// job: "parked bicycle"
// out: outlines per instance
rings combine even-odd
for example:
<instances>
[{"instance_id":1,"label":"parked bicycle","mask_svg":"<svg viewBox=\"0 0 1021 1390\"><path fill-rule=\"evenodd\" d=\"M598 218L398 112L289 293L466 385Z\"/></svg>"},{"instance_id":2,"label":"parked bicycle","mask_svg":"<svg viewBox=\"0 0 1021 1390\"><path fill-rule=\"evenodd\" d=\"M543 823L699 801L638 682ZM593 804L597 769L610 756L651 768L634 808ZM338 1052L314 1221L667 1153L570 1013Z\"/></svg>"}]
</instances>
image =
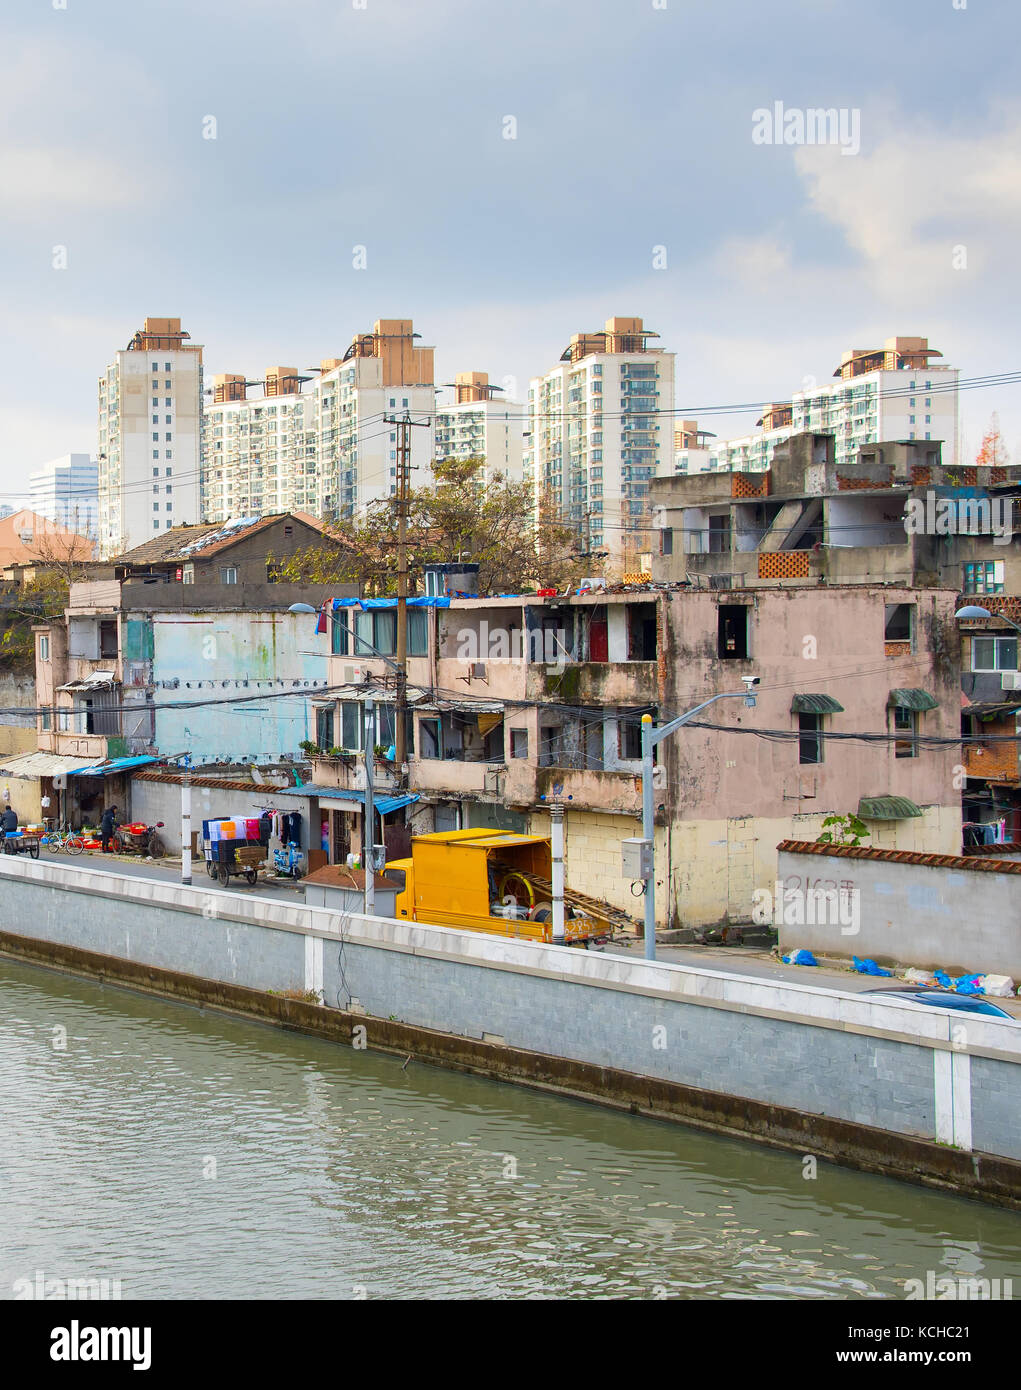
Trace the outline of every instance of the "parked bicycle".
<instances>
[{"instance_id":1,"label":"parked bicycle","mask_svg":"<svg viewBox=\"0 0 1021 1390\"><path fill-rule=\"evenodd\" d=\"M63 851L71 855L79 855L83 853L86 847L84 837L64 825L47 833L45 842L48 852L55 854Z\"/></svg>"}]
</instances>

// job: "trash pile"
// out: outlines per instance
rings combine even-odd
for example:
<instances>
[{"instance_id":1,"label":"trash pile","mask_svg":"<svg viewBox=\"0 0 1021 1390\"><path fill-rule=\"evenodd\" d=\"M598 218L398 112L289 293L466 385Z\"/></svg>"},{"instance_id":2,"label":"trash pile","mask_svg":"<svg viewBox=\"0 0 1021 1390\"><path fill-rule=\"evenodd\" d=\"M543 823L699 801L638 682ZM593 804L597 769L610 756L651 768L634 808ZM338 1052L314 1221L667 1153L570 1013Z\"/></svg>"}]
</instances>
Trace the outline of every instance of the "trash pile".
<instances>
[{"instance_id":1,"label":"trash pile","mask_svg":"<svg viewBox=\"0 0 1021 1390\"><path fill-rule=\"evenodd\" d=\"M1011 997L1021 993L1012 978L1002 975L967 972L954 978L941 968L934 971L912 968L896 971L883 968L870 958L860 958L852 955L852 969L855 973L879 977L898 977L909 983L925 986L936 986L964 995L983 995L1001 997ZM780 958L785 964L805 966L818 966L818 962L810 950L799 948L783 954Z\"/></svg>"}]
</instances>

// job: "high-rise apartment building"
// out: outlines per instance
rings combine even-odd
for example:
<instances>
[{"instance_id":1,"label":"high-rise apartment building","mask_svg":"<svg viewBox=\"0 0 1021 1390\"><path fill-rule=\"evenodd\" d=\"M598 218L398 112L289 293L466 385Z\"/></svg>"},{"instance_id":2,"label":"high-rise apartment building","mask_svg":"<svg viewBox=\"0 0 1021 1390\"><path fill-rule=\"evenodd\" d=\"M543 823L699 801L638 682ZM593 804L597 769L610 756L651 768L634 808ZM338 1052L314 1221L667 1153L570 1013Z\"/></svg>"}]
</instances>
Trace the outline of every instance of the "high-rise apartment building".
<instances>
[{"instance_id":1,"label":"high-rise apartment building","mask_svg":"<svg viewBox=\"0 0 1021 1390\"><path fill-rule=\"evenodd\" d=\"M317 506L315 404L312 392L301 389L310 379L291 367L267 367L263 380L256 382L234 373L213 375L210 399L205 404L203 431L202 520L214 522L251 515L265 515L296 511L315 513ZM250 388L262 386L261 394L249 397Z\"/></svg>"},{"instance_id":2,"label":"high-rise apartment building","mask_svg":"<svg viewBox=\"0 0 1021 1390\"><path fill-rule=\"evenodd\" d=\"M762 471L769 467L776 445L801 432L833 433L836 440L836 464L853 464L862 446L880 441L942 440L944 463L952 467L957 461L959 425L958 369L931 361L943 355L918 336L888 338L882 348L844 351L833 381L794 393L789 401L771 404L758 424L760 433L718 443L711 448L711 467L721 470Z\"/></svg>"},{"instance_id":3,"label":"high-rise apartment building","mask_svg":"<svg viewBox=\"0 0 1021 1390\"><path fill-rule=\"evenodd\" d=\"M138 544L175 524L200 522L200 471L202 415L202 347L185 341L191 335L181 330L181 320L148 318L123 351L119 351L99 382L98 521L100 552L105 558Z\"/></svg>"},{"instance_id":4,"label":"high-rise apartment building","mask_svg":"<svg viewBox=\"0 0 1021 1390\"><path fill-rule=\"evenodd\" d=\"M342 359L324 359L313 392L319 515L326 520L355 517L371 502L395 493L397 480L397 428L384 417L396 415L423 422L411 429L411 482L417 488L431 481L435 425L434 348L417 345L412 320L377 320L371 333L357 334Z\"/></svg>"},{"instance_id":5,"label":"high-rise apartment building","mask_svg":"<svg viewBox=\"0 0 1021 1390\"><path fill-rule=\"evenodd\" d=\"M31 510L66 529L96 540L99 532L98 511L98 462L87 453L70 453L48 462L29 474Z\"/></svg>"},{"instance_id":6,"label":"high-rise apartment building","mask_svg":"<svg viewBox=\"0 0 1021 1390\"><path fill-rule=\"evenodd\" d=\"M453 403L437 408L435 431L435 459L442 460L450 458L483 457L485 461L484 475L487 481L498 473L514 483L521 480L526 413L522 404L501 397L500 388L490 384L488 374L483 372L463 372L456 375L453 387L455 398Z\"/></svg>"},{"instance_id":7,"label":"high-rise apartment building","mask_svg":"<svg viewBox=\"0 0 1021 1390\"><path fill-rule=\"evenodd\" d=\"M524 456L525 473L533 485L537 513L548 506L578 529L583 550L606 552L609 568L627 573L641 568L641 557L652 552L653 535L648 493L651 478L673 467L674 354L648 345L658 334L645 329L641 318L611 317L602 332L574 334L558 365L531 382L529 393L530 434Z\"/></svg>"}]
</instances>

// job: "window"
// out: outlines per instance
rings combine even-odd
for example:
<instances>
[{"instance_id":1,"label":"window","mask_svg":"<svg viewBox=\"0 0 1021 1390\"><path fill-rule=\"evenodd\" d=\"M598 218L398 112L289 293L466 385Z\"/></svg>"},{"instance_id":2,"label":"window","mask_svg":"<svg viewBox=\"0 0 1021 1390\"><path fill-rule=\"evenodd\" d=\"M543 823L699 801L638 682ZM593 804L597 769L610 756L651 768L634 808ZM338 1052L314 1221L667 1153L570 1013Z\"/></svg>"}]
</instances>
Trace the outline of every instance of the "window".
<instances>
[{"instance_id":1,"label":"window","mask_svg":"<svg viewBox=\"0 0 1021 1390\"><path fill-rule=\"evenodd\" d=\"M166 502L165 507L165 511L172 511L173 507L173 502Z\"/></svg>"},{"instance_id":2,"label":"window","mask_svg":"<svg viewBox=\"0 0 1021 1390\"><path fill-rule=\"evenodd\" d=\"M171 372L171 362L165 362L164 367L165 372Z\"/></svg>"},{"instance_id":3,"label":"window","mask_svg":"<svg viewBox=\"0 0 1021 1390\"><path fill-rule=\"evenodd\" d=\"M420 754L421 758L437 759L441 757L441 735L440 720L437 718L419 719Z\"/></svg>"},{"instance_id":4,"label":"window","mask_svg":"<svg viewBox=\"0 0 1021 1390\"><path fill-rule=\"evenodd\" d=\"M1004 561L967 563L964 566L964 575L963 592L971 594L1000 594L1004 592Z\"/></svg>"},{"instance_id":5,"label":"window","mask_svg":"<svg viewBox=\"0 0 1021 1390\"><path fill-rule=\"evenodd\" d=\"M173 423L171 415L165 415L165 424L169 425Z\"/></svg>"},{"instance_id":6,"label":"window","mask_svg":"<svg viewBox=\"0 0 1021 1390\"><path fill-rule=\"evenodd\" d=\"M362 733L363 726L362 717L362 705L356 701L342 701L341 706L341 725L342 747L351 750L360 750L363 742Z\"/></svg>"},{"instance_id":7,"label":"window","mask_svg":"<svg viewBox=\"0 0 1021 1390\"><path fill-rule=\"evenodd\" d=\"M334 614L331 623L331 652L336 655L349 655L350 650L349 633L349 624L350 618L347 612L343 611L338 614Z\"/></svg>"},{"instance_id":8,"label":"window","mask_svg":"<svg viewBox=\"0 0 1021 1390\"><path fill-rule=\"evenodd\" d=\"M320 750L327 751L335 746L333 736L334 710L330 707L316 709L316 743Z\"/></svg>"},{"instance_id":9,"label":"window","mask_svg":"<svg viewBox=\"0 0 1021 1390\"><path fill-rule=\"evenodd\" d=\"M165 467L165 476L169 478L173 473L172 467Z\"/></svg>"},{"instance_id":10,"label":"window","mask_svg":"<svg viewBox=\"0 0 1021 1390\"><path fill-rule=\"evenodd\" d=\"M561 726L541 726L539 733L538 765L542 767L553 767L561 765L563 757L563 730Z\"/></svg>"},{"instance_id":11,"label":"window","mask_svg":"<svg viewBox=\"0 0 1021 1390\"><path fill-rule=\"evenodd\" d=\"M165 442L172 442L172 432L165 432Z\"/></svg>"},{"instance_id":12,"label":"window","mask_svg":"<svg viewBox=\"0 0 1021 1390\"><path fill-rule=\"evenodd\" d=\"M159 511L159 503L155 501L152 505L154 513Z\"/></svg>"},{"instance_id":13,"label":"window","mask_svg":"<svg viewBox=\"0 0 1021 1390\"><path fill-rule=\"evenodd\" d=\"M972 659L971 668L973 672L997 672L1018 670L1018 639L1013 637L973 636L971 640L971 649Z\"/></svg>"},{"instance_id":14,"label":"window","mask_svg":"<svg viewBox=\"0 0 1021 1390\"><path fill-rule=\"evenodd\" d=\"M910 643L913 651L914 645L914 618L915 604L886 604L885 609L884 641L888 643Z\"/></svg>"},{"instance_id":15,"label":"window","mask_svg":"<svg viewBox=\"0 0 1021 1390\"><path fill-rule=\"evenodd\" d=\"M157 426L159 422L159 418L157 414L152 415L151 423Z\"/></svg>"},{"instance_id":16,"label":"window","mask_svg":"<svg viewBox=\"0 0 1021 1390\"><path fill-rule=\"evenodd\" d=\"M670 557L673 553L673 530L670 528L666 528L661 531L660 548L661 555Z\"/></svg>"},{"instance_id":17,"label":"window","mask_svg":"<svg viewBox=\"0 0 1021 1390\"><path fill-rule=\"evenodd\" d=\"M823 761L822 721L823 715L815 713L800 713L798 717L799 723L799 764L817 764Z\"/></svg>"},{"instance_id":18,"label":"window","mask_svg":"<svg viewBox=\"0 0 1021 1390\"><path fill-rule=\"evenodd\" d=\"M157 443L159 442L159 435L157 431L152 434L152 442Z\"/></svg>"},{"instance_id":19,"label":"window","mask_svg":"<svg viewBox=\"0 0 1021 1390\"><path fill-rule=\"evenodd\" d=\"M194 565L191 561L183 565L182 576L182 582L185 584L194 584Z\"/></svg>"},{"instance_id":20,"label":"window","mask_svg":"<svg viewBox=\"0 0 1021 1390\"><path fill-rule=\"evenodd\" d=\"M520 759L528 759L528 733L526 729L510 729L511 758Z\"/></svg>"},{"instance_id":21,"label":"window","mask_svg":"<svg viewBox=\"0 0 1021 1390\"><path fill-rule=\"evenodd\" d=\"M642 759L641 734L641 715L627 715L618 718L618 751L621 761L637 761Z\"/></svg>"},{"instance_id":22,"label":"window","mask_svg":"<svg viewBox=\"0 0 1021 1390\"><path fill-rule=\"evenodd\" d=\"M407 655L412 656L427 656L428 615L426 610L421 608L407 609Z\"/></svg>"},{"instance_id":23,"label":"window","mask_svg":"<svg viewBox=\"0 0 1021 1390\"><path fill-rule=\"evenodd\" d=\"M718 611L718 629L717 656L722 659L747 660L749 655L749 607L745 605L725 605L721 604Z\"/></svg>"},{"instance_id":24,"label":"window","mask_svg":"<svg viewBox=\"0 0 1021 1390\"><path fill-rule=\"evenodd\" d=\"M41 731L48 731L52 729L52 716L50 710L43 710L41 716Z\"/></svg>"},{"instance_id":25,"label":"window","mask_svg":"<svg viewBox=\"0 0 1021 1390\"><path fill-rule=\"evenodd\" d=\"M167 484L165 487L165 494L171 494L173 490L172 484Z\"/></svg>"},{"instance_id":26,"label":"window","mask_svg":"<svg viewBox=\"0 0 1021 1390\"><path fill-rule=\"evenodd\" d=\"M155 448L152 452L152 457L156 460L159 456L159 450ZM158 475L158 469L154 469L154 475Z\"/></svg>"},{"instance_id":27,"label":"window","mask_svg":"<svg viewBox=\"0 0 1021 1390\"><path fill-rule=\"evenodd\" d=\"M47 662L50 658L50 641L49 636L43 635L39 639L39 659Z\"/></svg>"},{"instance_id":28,"label":"window","mask_svg":"<svg viewBox=\"0 0 1021 1390\"><path fill-rule=\"evenodd\" d=\"M237 567L220 567L220 583L226 585L238 584L238 574Z\"/></svg>"},{"instance_id":29,"label":"window","mask_svg":"<svg viewBox=\"0 0 1021 1390\"><path fill-rule=\"evenodd\" d=\"M896 732L912 736L895 742L895 757L900 758L917 757L917 746L913 737L917 732L917 712L903 706L894 706L894 728Z\"/></svg>"}]
</instances>

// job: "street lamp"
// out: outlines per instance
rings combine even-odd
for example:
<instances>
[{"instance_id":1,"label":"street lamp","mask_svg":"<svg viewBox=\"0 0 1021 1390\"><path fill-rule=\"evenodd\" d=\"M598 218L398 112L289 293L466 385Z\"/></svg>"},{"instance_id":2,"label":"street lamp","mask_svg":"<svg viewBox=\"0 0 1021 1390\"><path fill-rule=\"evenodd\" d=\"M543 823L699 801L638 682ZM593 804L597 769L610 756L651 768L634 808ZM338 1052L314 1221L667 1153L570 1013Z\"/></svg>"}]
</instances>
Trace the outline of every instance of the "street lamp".
<instances>
[{"instance_id":1,"label":"street lamp","mask_svg":"<svg viewBox=\"0 0 1021 1390\"><path fill-rule=\"evenodd\" d=\"M655 867L653 753L656 746L694 718L698 714L719 700L740 697L748 707L756 707L755 687L759 684L760 677L741 677L746 687L744 691L720 693L703 702L672 721L654 730L652 716L648 714L642 715L641 728L642 766L642 838L644 843L643 868L647 870L642 876L645 883L644 924L645 959L652 960L656 959L655 926Z\"/></svg>"}]
</instances>

